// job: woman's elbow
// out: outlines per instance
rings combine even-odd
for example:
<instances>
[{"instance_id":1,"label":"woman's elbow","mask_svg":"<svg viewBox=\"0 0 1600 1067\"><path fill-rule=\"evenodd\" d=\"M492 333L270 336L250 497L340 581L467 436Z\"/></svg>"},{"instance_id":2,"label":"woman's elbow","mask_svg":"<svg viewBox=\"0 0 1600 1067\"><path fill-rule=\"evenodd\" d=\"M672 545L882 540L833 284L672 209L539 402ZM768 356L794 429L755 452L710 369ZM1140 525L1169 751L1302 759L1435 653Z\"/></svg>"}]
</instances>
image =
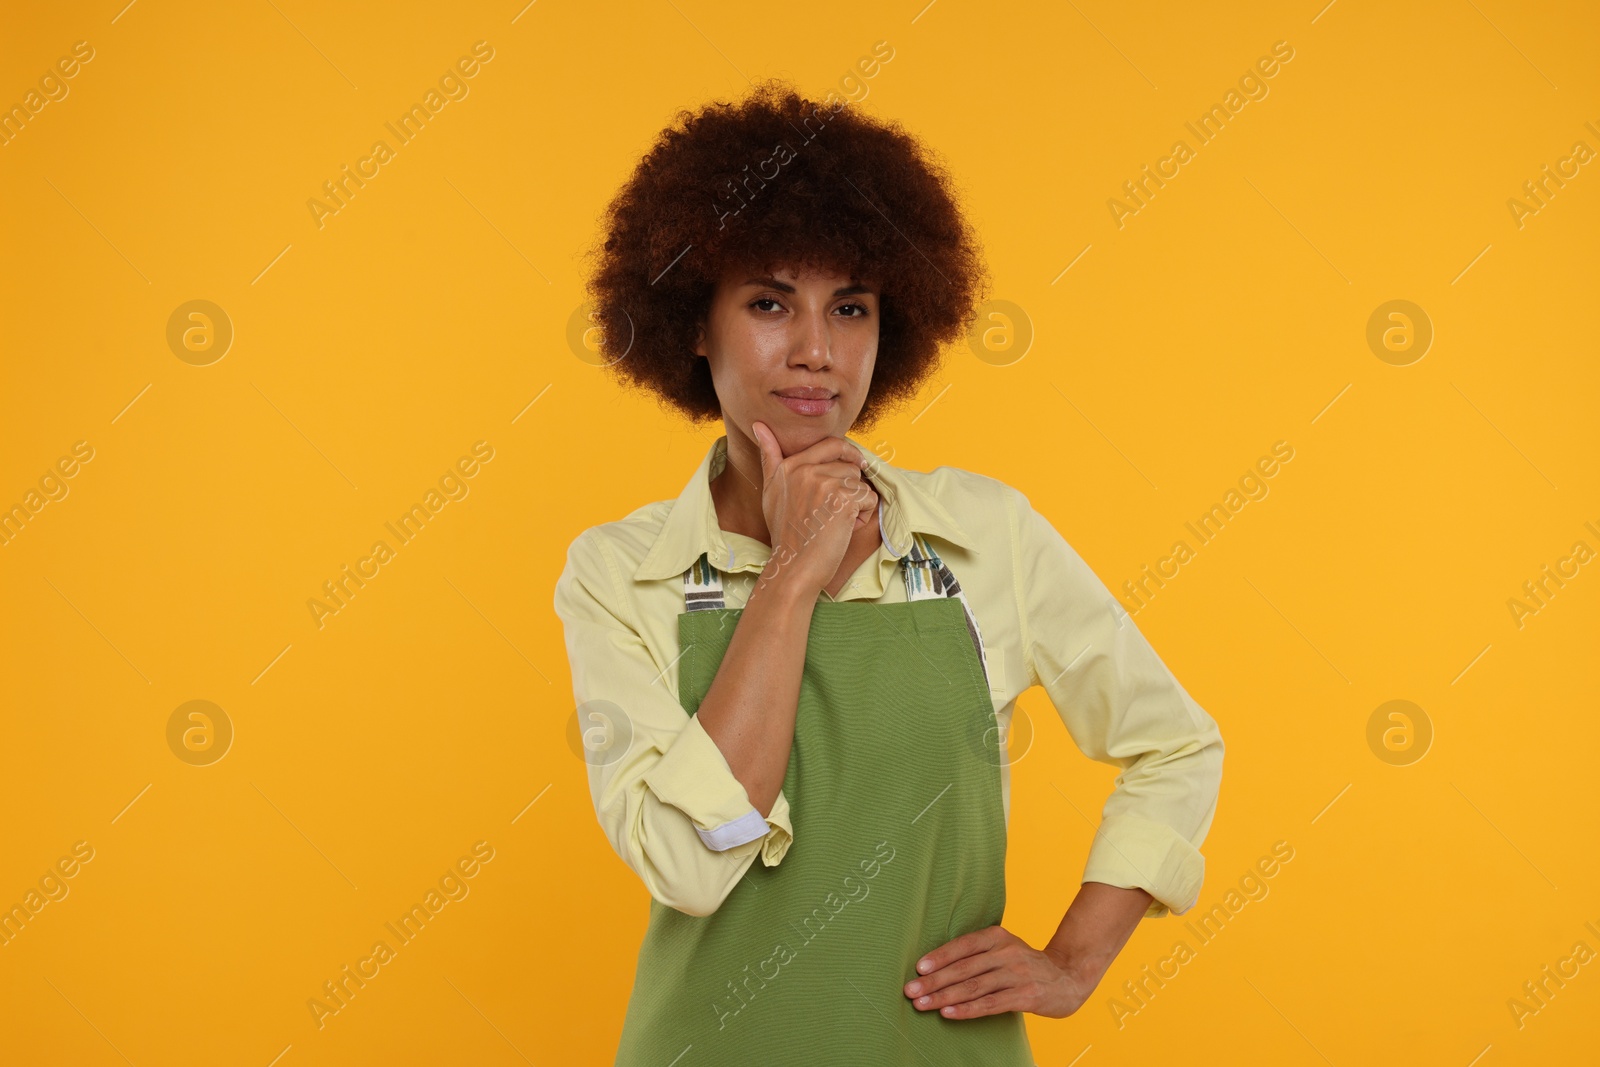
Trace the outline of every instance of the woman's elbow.
<instances>
[{"instance_id":1,"label":"woman's elbow","mask_svg":"<svg viewBox=\"0 0 1600 1067\"><path fill-rule=\"evenodd\" d=\"M732 885L717 885L701 880L683 877L669 879L661 877L660 872L650 868L646 859L646 869L651 873L643 875L643 879L653 899L684 914L694 917L704 917L714 914L722 905L731 891Z\"/></svg>"},{"instance_id":2,"label":"woman's elbow","mask_svg":"<svg viewBox=\"0 0 1600 1067\"><path fill-rule=\"evenodd\" d=\"M747 842L724 851L711 850L696 832L686 816L670 806L654 802L646 789L637 790L638 803L607 817L603 811L601 819L614 850L629 868L638 876L654 900L692 917L704 917L717 912L759 852L759 842Z\"/></svg>"},{"instance_id":3,"label":"woman's elbow","mask_svg":"<svg viewBox=\"0 0 1600 1067\"><path fill-rule=\"evenodd\" d=\"M675 836L671 839L637 841L624 858L640 877L653 899L687 915L701 917L713 914L720 908L741 876L747 864L725 865L736 857L730 852L715 853L697 838L686 840Z\"/></svg>"},{"instance_id":4,"label":"woman's elbow","mask_svg":"<svg viewBox=\"0 0 1600 1067\"><path fill-rule=\"evenodd\" d=\"M725 898L717 898L701 895L692 895L685 899L679 900L656 898L676 910L692 917L706 917L712 915L719 909Z\"/></svg>"}]
</instances>

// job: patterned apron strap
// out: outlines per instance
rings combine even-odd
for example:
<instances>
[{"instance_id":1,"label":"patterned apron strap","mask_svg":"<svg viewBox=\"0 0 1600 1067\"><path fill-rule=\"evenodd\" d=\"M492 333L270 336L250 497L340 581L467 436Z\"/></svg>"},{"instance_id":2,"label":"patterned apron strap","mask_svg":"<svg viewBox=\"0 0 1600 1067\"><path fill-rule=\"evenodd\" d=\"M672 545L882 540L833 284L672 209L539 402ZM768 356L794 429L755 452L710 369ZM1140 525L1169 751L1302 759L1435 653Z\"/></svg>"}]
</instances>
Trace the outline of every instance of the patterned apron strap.
<instances>
[{"instance_id":1,"label":"patterned apron strap","mask_svg":"<svg viewBox=\"0 0 1600 1067\"><path fill-rule=\"evenodd\" d=\"M961 602L970 634L982 665L986 684L989 676L986 649L977 622L958 580L921 534L913 533L913 545L907 555L901 559L908 601L946 597L956 597Z\"/></svg>"},{"instance_id":2,"label":"patterned apron strap","mask_svg":"<svg viewBox=\"0 0 1600 1067\"><path fill-rule=\"evenodd\" d=\"M709 563L708 553L703 553L684 574L685 603L686 611L711 610L722 610L725 606L724 594L720 572Z\"/></svg>"},{"instance_id":3,"label":"patterned apron strap","mask_svg":"<svg viewBox=\"0 0 1600 1067\"><path fill-rule=\"evenodd\" d=\"M983 668L986 684L988 680L987 653L978 624L958 580L922 535L913 533L913 547L901 560L907 601L952 597L958 598L962 605L968 629ZM726 608L721 573L710 563L708 553L703 553L684 574L685 611L720 610Z\"/></svg>"}]
</instances>

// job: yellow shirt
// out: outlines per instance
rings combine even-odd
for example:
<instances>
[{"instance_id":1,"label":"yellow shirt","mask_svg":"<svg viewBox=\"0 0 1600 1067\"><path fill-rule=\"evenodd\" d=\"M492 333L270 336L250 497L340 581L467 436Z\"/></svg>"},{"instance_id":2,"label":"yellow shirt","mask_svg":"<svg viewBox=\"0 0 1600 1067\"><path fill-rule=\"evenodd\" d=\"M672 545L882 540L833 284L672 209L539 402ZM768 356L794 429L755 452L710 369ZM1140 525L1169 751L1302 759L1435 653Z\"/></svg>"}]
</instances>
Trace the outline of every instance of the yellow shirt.
<instances>
[{"instance_id":1,"label":"yellow shirt","mask_svg":"<svg viewBox=\"0 0 1600 1067\"><path fill-rule=\"evenodd\" d=\"M1188 911L1196 902L1205 871L1200 846L1215 814L1224 748L1217 724L1180 685L1098 577L1021 492L993 478L949 466L922 473L888 466L862 441L849 437L869 459L868 476L879 494L882 544L848 579L837 600L906 601L898 559L910 550L912 531L926 535L959 581L983 636L993 703L1002 729L1009 729L1017 696L1035 685L1043 686L1077 746L1089 757L1121 768L1087 858L1082 880L1146 889L1156 899L1146 916ZM677 618L684 610L683 574L703 551L722 575L727 608L743 607L772 550L753 538L720 529L709 483L725 466L727 437L715 441L677 499L647 504L621 519L588 528L572 542L553 599L564 626L576 702L601 711L619 743L587 768L596 815L612 846L658 901L695 916L714 913L758 855L767 866L780 864L795 834L783 791L763 818L698 718L686 715L677 697ZM1009 820L1009 766L1001 763L1003 804Z\"/></svg>"}]
</instances>

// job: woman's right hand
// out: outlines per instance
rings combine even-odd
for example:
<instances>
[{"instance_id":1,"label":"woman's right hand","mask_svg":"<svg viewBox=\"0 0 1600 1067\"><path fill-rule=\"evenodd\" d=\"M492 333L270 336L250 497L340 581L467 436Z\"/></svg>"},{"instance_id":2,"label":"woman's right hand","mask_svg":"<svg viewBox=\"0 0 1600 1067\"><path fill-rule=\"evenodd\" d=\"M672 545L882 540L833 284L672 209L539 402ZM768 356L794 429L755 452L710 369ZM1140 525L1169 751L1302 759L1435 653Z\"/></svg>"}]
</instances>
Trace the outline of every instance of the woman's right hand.
<instances>
[{"instance_id":1,"label":"woman's right hand","mask_svg":"<svg viewBox=\"0 0 1600 1067\"><path fill-rule=\"evenodd\" d=\"M843 437L830 436L789 457L783 457L774 434L766 424L756 421L751 425L761 456L763 473L762 504L777 570L764 574L763 581L782 575L812 596L823 591L835 577L856 530L875 520L879 497L861 475L868 461L859 448Z\"/></svg>"}]
</instances>

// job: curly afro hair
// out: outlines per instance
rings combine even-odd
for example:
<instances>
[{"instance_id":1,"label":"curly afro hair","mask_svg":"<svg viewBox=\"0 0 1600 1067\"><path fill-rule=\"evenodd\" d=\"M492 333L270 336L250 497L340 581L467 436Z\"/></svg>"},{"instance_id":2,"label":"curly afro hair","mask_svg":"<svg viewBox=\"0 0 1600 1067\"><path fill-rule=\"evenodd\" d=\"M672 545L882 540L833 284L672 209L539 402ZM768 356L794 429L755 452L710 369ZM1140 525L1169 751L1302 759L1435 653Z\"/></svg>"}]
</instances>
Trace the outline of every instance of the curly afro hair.
<instances>
[{"instance_id":1,"label":"curly afro hair","mask_svg":"<svg viewBox=\"0 0 1600 1067\"><path fill-rule=\"evenodd\" d=\"M601 332L601 356L623 384L643 389L696 423L722 417L708 362L692 352L719 279L727 268L760 273L782 266L828 270L879 284L879 347L869 394L855 425L869 428L885 411L912 397L940 364L943 347L965 335L990 284L978 241L956 203L953 181L937 159L897 123L875 121L833 94L822 105L806 99L777 78L759 83L742 103L713 102L696 114L683 109L659 136L605 211L602 247L587 253L596 263L587 283L593 319Z\"/></svg>"}]
</instances>

